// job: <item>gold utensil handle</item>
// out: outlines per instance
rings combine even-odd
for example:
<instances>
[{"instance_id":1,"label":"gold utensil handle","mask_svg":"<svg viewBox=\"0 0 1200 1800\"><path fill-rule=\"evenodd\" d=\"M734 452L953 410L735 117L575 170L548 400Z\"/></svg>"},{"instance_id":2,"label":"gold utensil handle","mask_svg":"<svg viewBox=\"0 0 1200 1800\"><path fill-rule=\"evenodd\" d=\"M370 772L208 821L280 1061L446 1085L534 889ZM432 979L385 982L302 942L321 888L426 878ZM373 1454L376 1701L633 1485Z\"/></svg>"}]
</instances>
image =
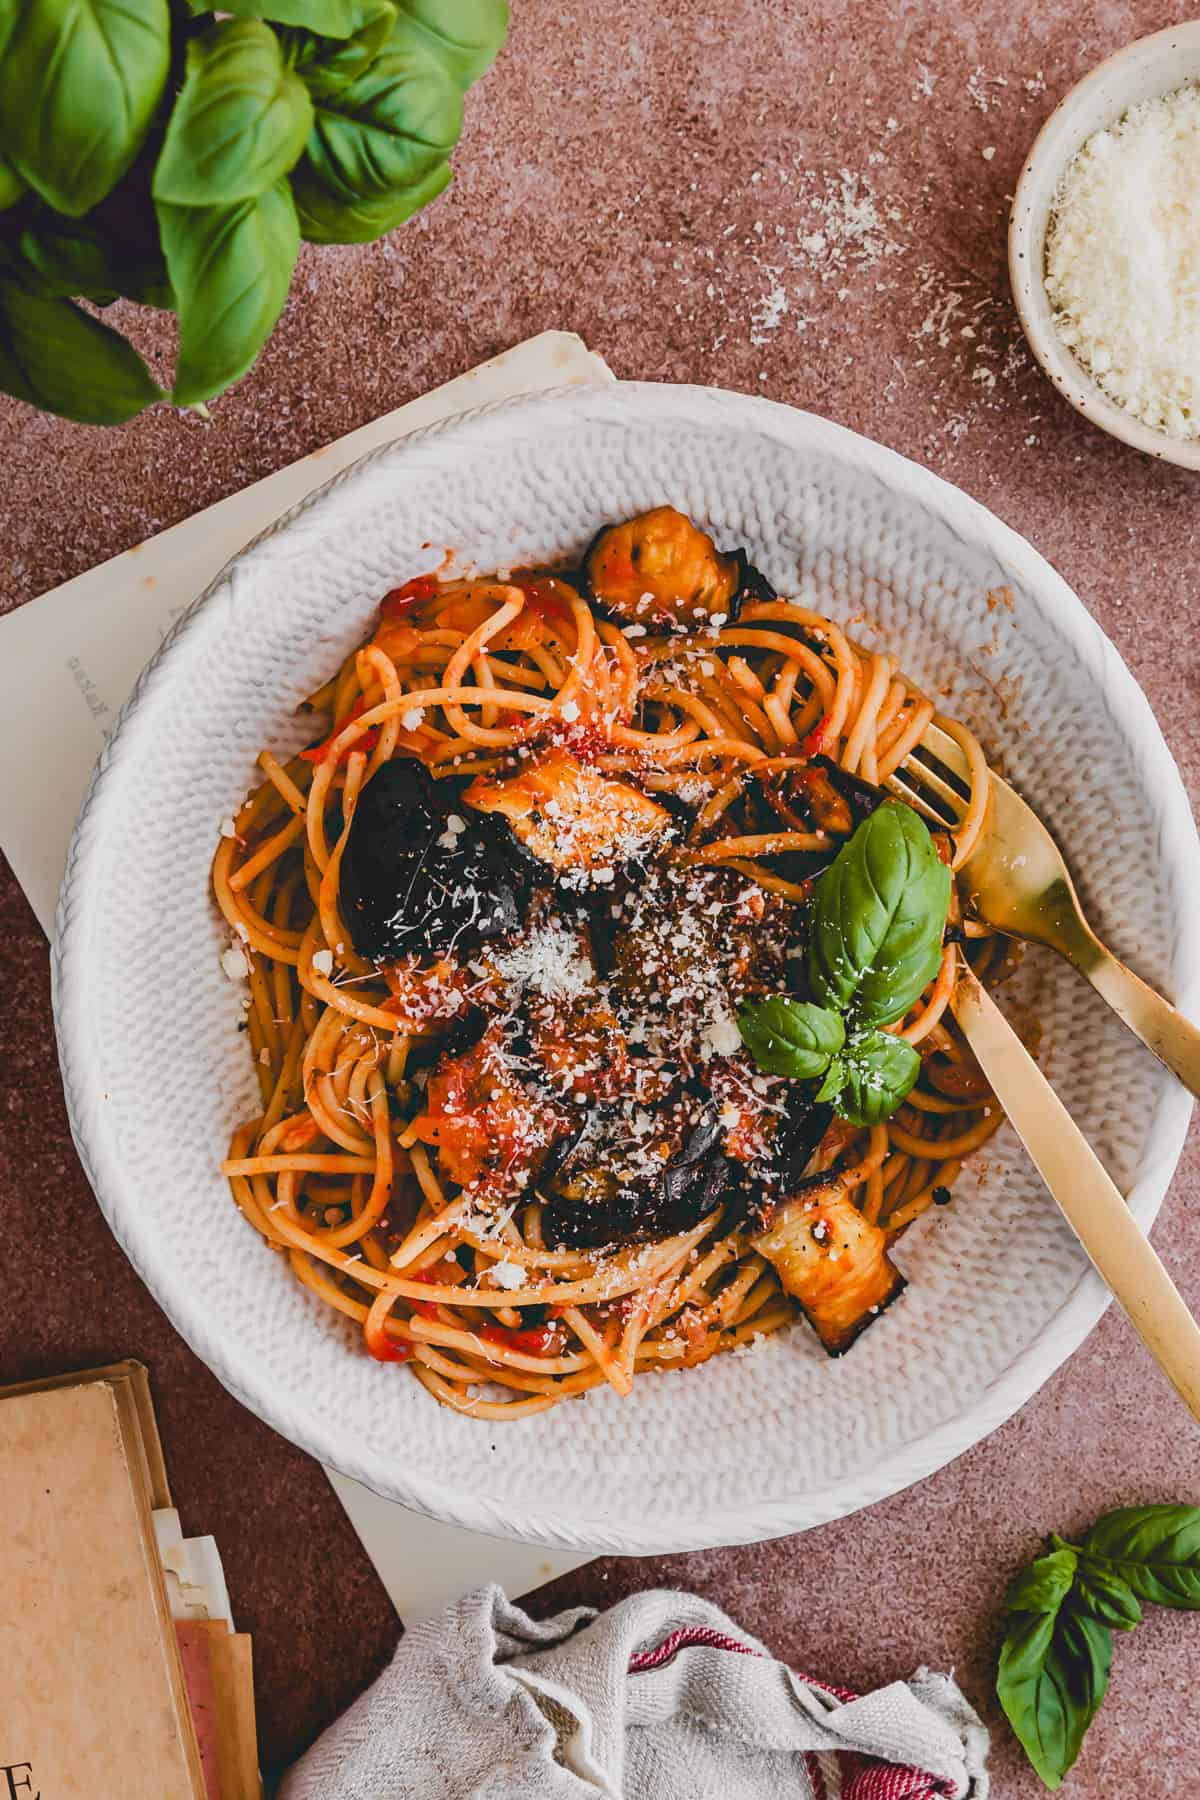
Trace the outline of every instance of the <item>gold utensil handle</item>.
<instances>
[{"instance_id":1,"label":"gold utensil handle","mask_svg":"<svg viewBox=\"0 0 1200 1800\"><path fill-rule=\"evenodd\" d=\"M1200 1420L1200 1328L1107 1172L1009 1023L960 958L960 975L952 1001L953 1012L976 1058L1045 1183L1095 1266L1148 1348L1196 1419Z\"/></svg>"},{"instance_id":2,"label":"gold utensil handle","mask_svg":"<svg viewBox=\"0 0 1200 1800\"><path fill-rule=\"evenodd\" d=\"M1195 1096L1200 1097L1200 1029L1105 949L1099 959L1078 966L1116 1014Z\"/></svg>"}]
</instances>

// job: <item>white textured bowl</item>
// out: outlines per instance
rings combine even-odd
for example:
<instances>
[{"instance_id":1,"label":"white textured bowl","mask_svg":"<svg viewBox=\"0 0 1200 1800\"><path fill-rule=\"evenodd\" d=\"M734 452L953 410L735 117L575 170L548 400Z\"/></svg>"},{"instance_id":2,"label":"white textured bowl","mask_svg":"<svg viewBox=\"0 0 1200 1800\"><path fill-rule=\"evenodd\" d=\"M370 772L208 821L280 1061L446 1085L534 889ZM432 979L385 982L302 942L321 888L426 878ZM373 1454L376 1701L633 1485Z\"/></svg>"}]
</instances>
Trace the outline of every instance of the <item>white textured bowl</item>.
<instances>
[{"instance_id":1,"label":"white textured bowl","mask_svg":"<svg viewBox=\"0 0 1200 1800\"><path fill-rule=\"evenodd\" d=\"M1113 401L1058 336L1044 282L1046 236L1054 198L1066 169L1083 144L1097 131L1116 124L1128 109L1200 78L1200 21L1176 25L1140 39L1105 60L1068 91L1042 128L1029 153L1015 191L1009 229L1009 265L1012 290L1026 338L1041 367L1077 411L1111 435L1148 454L1187 468L1200 470L1200 440L1179 441L1143 423Z\"/></svg>"},{"instance_id":2,"label":"white textured bowl","mask_svg":"<svg viewBox=\"0 0 1200 1800\"><path fill-rule=\"evenodd\" d=\"M251 782L258 747L303 741L293 708L366 630L384 589L436 562L446 545L485 569L576 554L602 522L671 501L750 554L787 591L803 587L817 602L899 652L906 668L979 731L1067 848L1094 923L1145 975L1187 1007L1200 1001L1200 849L1177 772L1140 690L1077 599L1032 548L975 502L904 459L837 426L754 397L633 383L510 402L397 442L333 482L238 557L180 622L142 678L99 765L68 856L54 961L56 1021L72 1131L111 1227L176 1326L232 1392L291 1440L382 1493L435 1516L493 1533L595 1551L659 1552L756 1539L808 1527L897 1491L973 1444L1026 1400L1097 1322L1107 1296L1007 1131L989 1148L986 1177L964 1174L953 1207L921 1222L898 1248L909 1291L843 1360L829 1362L802 1323L746 1354L642 1380L625 1402L604 1391L510 1426L471 1421L440 1407L402 1370L372 1362L352 1329L302 1289L238 1214L216 1169L232 1125L257 1107L236 994L218 966L223 937L207 886L219 826ZM1145 1225L1153 1219L1181 1150L1191 1102L1067 966L1033 954L1051 1074ZM986 601L997 587L1012 588L1013 610Z\"/></svg>"}]
</instances>

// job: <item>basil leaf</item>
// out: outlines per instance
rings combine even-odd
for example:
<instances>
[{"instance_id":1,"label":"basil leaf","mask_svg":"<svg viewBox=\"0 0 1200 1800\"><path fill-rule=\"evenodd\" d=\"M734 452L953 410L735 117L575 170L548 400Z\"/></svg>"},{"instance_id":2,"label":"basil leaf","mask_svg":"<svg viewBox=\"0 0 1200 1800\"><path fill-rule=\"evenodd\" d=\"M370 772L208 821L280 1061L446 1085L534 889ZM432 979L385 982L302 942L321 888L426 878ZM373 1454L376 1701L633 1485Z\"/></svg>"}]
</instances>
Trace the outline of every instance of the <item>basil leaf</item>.
<instances>
[{"instance_id":1,"label":"basil leaf","mask_svg":"<svg viewBox=\"0 0 1200 1800\"><path fill-rule=\"evenodd\" d=\"M121 294L146 304L172 308L173 298L162 259L132 261L123 255L109 235L86 221L68 223L52 214L26 226L15 242L24 263L24 277L28 285L47 296L81 296L102 304Z\"/></svg>"},{"instance_id":2,"label":"basil leaf","mask_svg":"<svg viewBox=\"0 0 1200 1800\"><path fill-rule=\"evenodd\" d=\"M15 204L27 191L27 186L13 166L4 156L0 155L0 210L4 210Z\"/></svg>"},{"instance_id":3,"label":"basil leaf","mask_svg":"<svg viewBox=\"0 0 1200 1800\"><path fill-rule=\"evenodd\" d=\"M292 167L301 154L312 120L312 104L302 80L286 65L278 36L260 21L226 21L188 43L185 80L169 122L152 181L155 201L190 206L223 205L262 194Z\"/></svg>"},{"instance_id":4,"label":"basil leaf","mask_svg":"<svg viewBox=\"0 0 1200 1800\"><path fill-rule=\"evenodd\" d=\"M1037 1559L1013 1583L1005 1597L1003 1607L1006 1612L1056 1612L1072 1586L1078 1559L1075 1550L1065 1547Z\"/></svg>"},{"instance_id":5,"label":"basil leaf","mask_svg":"<svg viewBox=\"0 0 1200 1800\"><path fill-rule=\"evenodd\" d=\"M1080 1567L1074 1583L1073 1603L1078 1609L1114 1629L1131 1630L1142 1620L1142 1611L1138 1599L1124 1578L1102 1567L1085 1561Z\"/></svg>"},{"instance_id":6,"label":"basil leaf","mask_svg":"<svg viewBox=\"0 0 1200 1800\"><path fill-rule=\"evenodd\" d=\"M746 1003L739 1010L737 1022L741 1037L757 1066L768 1072L803 1080L821 1076L844 1042L845 1034L842 1018L833 1011L781 995Z\"/></svg>"},{"instance_id":7,"label":"basil leaf","mask_svg":"<svg viewBox=\"0 0 1200 1800\"><path fill-rule=\"evenodd\" d=\"M342 89L317 96L315 120L305 155L292 176L298 210L307 219L329 221L329 201L348 209L386 198L393 204L381 214L392 224L415 209L413 189L424 188L435 174L443 187L447 178L440 171L461 130L462 97L453 82L402 19L364 75Z\"/></svg>"},{"instance_id":8,"label":"basil leaf","mask_svg":"<svg viewBox=\"0 0 1200 1800\"><path fill-rule=\"evenodd\" d=\"M219 10L242 18L265 19L286 25L303 27L329 38L347 38L355 28L356 0L223 0ZM213 10L213 0L187 0L193 13L199 15Z\"/></svg>"},{"instance_id":9,"label":"basil leaf","mask_svg":"<svg viewBox=\"0 0 1200 1800\"><path fill-rule=\"evenodd\" d=\"M881 1123L897 1109L915 1083L920 1073L920 1059L914 1048L904 1040L879 1031L858 1032L848 1039L841 1056L841 1085L836 1091L822 1092L818 1097L832 1100L838 1114L849 1123L865 1127Z\"/></svg>"},{"instance_id":10,"label":"basil leaf","mask_svg":"<svg viewBox=\"0 0 1200 1800\"><path fill-rule=\"evenodd\" d=\"M83 423L116 424L132 417L162 395L139 356L123 337L68 300L35 294L13 279L0 278L0 388L37 407Z\"/></svg>"},{"instance_id":11,"label":"basil leaf","mask_svg":"<svg viewBox=\"0 0 1200 1800\"><path fill-rule=\"evenodd\" d=\"M1086 1730L1104 1698L1111 1662L1111 1631L1095 1620L1068 1607L1054 1612L1018 1613L1009 1629L1000 1656L996 1690L1003 1709L1041 1780L1055 1790L1078 1756Z\"/></svg>"},{"instance_id":12,"label":"basil leaf","mask_svg":"<svg viewBox=\"0 0 1200 1800\"><path fill-rule=\"evenodd\" d=\"M95 206L129 168L145 138L166 83L170 49L170 24L167 0L27 0L17 8L8 0L0 10L12 23L0 60L0 148L23 180L58 211L77 218Z\"/></svg>"},{"instance_id":13,"label":"basil leaf","mask_svg":"<svg viewBox=\"0 0 1200 1800\"><path fill-rule=\"evenodd\" d=\"M314 96L331 95L354 83L370 68L394 29L397 18L396 7L387 0L361 0L356 9L357 21L353 33L344 39L336 40L304 30L283 30L279 35L283 52Z\"/></svg>"},{"instance_id":14,"label":"basil leaf","mask_svg":"<svg viewBox=\"0 0 1200 1800\"><path fill-rule=\"evenodd\" d=\"M464 91L490 67L505 40L509 18L508 0L396 0L401 10L427 38L442 64Z\"/></svg>"},{"instance_id":15,"label":"basil leaf","mask_svg":"<svg viewBox=\"0 0 1200 1800\"><path fill-rule=\"evenodd\" d=\"M315 181L293 182L293 188L302 236L309 242L323 244L372 242L399 226L443 192L453 178L450 164L444 161L426 178L398 196L385 195L374 199L345 203L326 191Z\"/></svg>"},{"instance_id":16,"label":"basil leaf","mask_svg":"<svg viewBox=\"0 0 1200 1800\"><path fill-rule=\"evenodd\" d=\"M939 859L926 826L909 806L889 800L860 824L818 885L814 897L808 967L810 987L818 1002L850 1012L857 1021L871 1026L893 1022L909 1009L937 972L951 888L950 871Z\"/></svg>"},{"instance_id":17,"label":"basil leaf","mask_svg":"<svg viewBox=\"0 0 1200 1800\"><path fill-rule=\"evenodd\" d=\"M1200 1508L1177 1505L1152 1505L1119 1509L1104 1516L1087 1535L1082 1546L1089 1573L1098 1566L1121 1578L1139 1599L1179 1610L1200 1610Z\"/></svg>"},{"instance_id":18,"label":"basil leaf","mask_svg":"<svg viewBox=\"0 0 1200 1800\"><path fill-rule=\"evenodd\" d=\"M835 1056L830 1063L823 1080L815 1096L816 1103L821 1104L833 1101L841 1092L845 1084L847 1072L845 1062L841 1056Z\"/></svg>"},{"instance_id":19,"label":"basil leaf","mask_svg":"<svg viewBox=\"0 0 1200 1800\"><path fill-rule=\"evenodd\" d=\"M295 208L286 181L280 181L257 198L222 207L158 206L163 246L179 313L179 354L173 397L178 405L193 405L214 396L246 373L272 331L285 302L299 246L299 231Z\"/></svg>"},{"instance_id":20,"label":"basil leaf","mask_svg":"<svg viewBox=\"0 0 1200 1800\"><path fill-rule=\"evenodd\" d=\"M1072 1601L1068 1601L1061 1613L1053 1647L1067 1671L1067 1691L1073 1702L1073 1711L1069 1724L1067 1769L1078 1757L1088 1727L1101 1706L1107 1689L1112 1664L1112 1634L1106 1625L1076 1610Z\"/></svg>"}]
</instances>

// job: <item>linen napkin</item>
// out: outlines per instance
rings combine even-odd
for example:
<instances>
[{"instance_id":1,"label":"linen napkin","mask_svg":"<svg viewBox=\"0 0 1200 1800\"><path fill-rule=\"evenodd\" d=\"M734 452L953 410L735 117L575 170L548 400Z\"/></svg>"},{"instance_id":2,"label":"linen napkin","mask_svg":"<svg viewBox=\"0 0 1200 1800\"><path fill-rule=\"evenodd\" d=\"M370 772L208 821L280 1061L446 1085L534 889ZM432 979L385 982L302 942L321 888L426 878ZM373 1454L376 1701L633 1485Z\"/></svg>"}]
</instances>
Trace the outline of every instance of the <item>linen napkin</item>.
<instances>
[{"instance_id":1,"label":"linen napkin","mask_svg":"<svg viewBox=\"0 0 1200 1800\"><path fill-rule=\"evenodd\" d=\"M283 1779L278 1800L672 1800L762 1800L785 1794L800 1800L985 1800L988 1733L950 1677L922 1671L861 1697L792 1671L707 1601L684 1593L652 1589L599 1614L581 1607L537 1623L492 1584L405 1635L390 1666Z\"/></svg>"}]
</instances>

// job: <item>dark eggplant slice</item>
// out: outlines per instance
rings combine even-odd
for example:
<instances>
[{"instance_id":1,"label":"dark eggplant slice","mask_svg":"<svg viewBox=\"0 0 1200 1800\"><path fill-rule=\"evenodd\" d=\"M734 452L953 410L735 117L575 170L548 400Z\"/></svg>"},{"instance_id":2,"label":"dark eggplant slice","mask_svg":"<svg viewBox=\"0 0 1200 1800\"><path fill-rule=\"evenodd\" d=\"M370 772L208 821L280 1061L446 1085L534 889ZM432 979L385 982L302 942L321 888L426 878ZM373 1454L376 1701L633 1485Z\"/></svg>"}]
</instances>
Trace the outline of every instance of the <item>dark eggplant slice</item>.
<instances>
[{"instance_id":1,"label":"dark eggplant slice","mask_svg":"<svg viewBox=\"0 0 1200 1800\"><path fill-rule=\"evenodd\" d=\"M612 1001L623 1020L640 1021L650 1034L643 1039L673 1059L691 1063L721 1052L708 1041L714 1020L751 995L778 991L787 974L786 948L793 934L794 908L735 870L663 860L638 873L615 897L621 914L612 920L611 947L599 951L599 966L610 965ZM594 930L593 943L602 945L601 934Z\"/></svg>"},{"instance_id":2,"label":"dark eggplant slice","mask_svg":"<svg viewBox=\"0 0 1200 1800\"><path fill-rule=\"evenodd\" d=\"M405 1062L406 1074L411 1075L422 1070L430 1070L441 1057L456 1057L467 1053L476 1046L491 1022L491 1015L481 1007L473 1005L454 1019L443 1034L417 1036L410 1040L410 1047Z\"/></svg>"},{"instance_id":3,"label":"dark eggplant slice","mask_svg":"<svg viewBox=\"0 0 1200 1800\"><path fill-rule=\"evenodd\" d=\"M731 621L736 620L744 604L752 601L769 602L778 599L778 592L764 574L751 563L744 548L730 553L735 559L738 569L737 586L730 615Z\"/></svg>"},{"instance_id":4,"label":"dark eggplant slice","mask_svg":"<svg viewBox=\"0 0 1200 1800\"><path fill-rule=\"evenodd\" d=\"M725 1196L740 1190L741 1172L724 1156L716 1113L708 1110L689 1128L675 1152L662 1156L658 1171L647 1172L648 1154L645 1150L632 1162L621 1154L629 1139L626 1115L614 1109L598 1109L590 1114L579 1136L543 1169L540 1185L543 1200L542 1229L548 1243L574 1248L623 1245L689 1230Z\"/></svg>"},{"instance_id":5,"label":"dark eggplant slice","mask_svg":"<svg viewBox=\"0 0 1200 1800\"><path fill-rule=\"evenodd\" d=\"M710 1109L694 1127L675 1156L665 1165L661 1180L665 1214L672 1231L680 1231L697 1222L715 1205L732 1178L732 1170L721 1149L722 1135L720 1124L715 1112Z\"/></svg>"},{"instance_id":6,"label":"dark eggplant slice","mask_svg":"<svg viewBox=\"0 0 1200 1800\"><path fill-rule=\"evenodd\" d=\"M903 1290L906 1280L888 1258L886 1232L863 1217L837 1175L823 1174L808 1178L775 1211L768 1225L752 1239L754 1247L774 1265L783 1288L799 1302L829 1356L840 1356Z\"/></svg>"},{"instance_id":7,"label":"dark eggplant slice","mask_svg":"<svg viewBox=\"0 0 1200 1800\"><path fill-rule=\"evenodd\" d=\"M674 507L662 506L600 530L584 556L584 574L593 600L600 613L620 624L644 626L647 630L682 631L735 622L745 601L776 599L775 589L750 562L744 550L721 554L709 536Z\"/></svg>"},{"instance_id":8,"label":"dark eggplant slice","mask_svg":"<svg viewBox=\"0 0 1200 1800\"><path fill-rule=\"evenodd\" d=\"M835 762L821 754L812 759L813 765L823 770L836 790L844 797L851 809L854 827L861 823L889 798L882 789L843 769Z\"/></svg>"},{"instance_id":9,"label":"dark eggplant slice","mask_svg":"<svg viewBox=\"0 0 1200 1800\"><path fill-rule=\"evenodd\" d=\"M840 840L848 835L888 797L878 788L845 771L827 757L818 754L805 763L751 778L759 794L791 830L824 830Z\"/></svg>"},{"instance_id":10,"label":"dark eggplant slice","mask_svg":"<svg viewBox=\"0 0 1200 1800\"><path fill-rule=\"evenodd\" d=\"M765 1163L754 1170L755 1186L761 1185L767 1195L794 1190L804 1177L811 1161L833 1117L833 1108L826 1103L817 1104L813 1096L814 1083L805 1089L794 1083L797 1091L789 1099L787 1112L782 1118L772 1139Z\"/></svg>"},{"instance_id":11,"label":"dark eggplant slice","mask_svg":"<svg viewBox=\"0 0 1200 1800\"><path fill-rule=\"evenodd\" d=\"M383 764L361 794L342 861L340 890L343 916L357 953L376 962L454 948L463 951L518 929L526 915L532 886L528 872L507 855L502 836L491 823L461 807L461 783L433 779L421 761L401 756Z\"/></svg>"}]
</instances>

